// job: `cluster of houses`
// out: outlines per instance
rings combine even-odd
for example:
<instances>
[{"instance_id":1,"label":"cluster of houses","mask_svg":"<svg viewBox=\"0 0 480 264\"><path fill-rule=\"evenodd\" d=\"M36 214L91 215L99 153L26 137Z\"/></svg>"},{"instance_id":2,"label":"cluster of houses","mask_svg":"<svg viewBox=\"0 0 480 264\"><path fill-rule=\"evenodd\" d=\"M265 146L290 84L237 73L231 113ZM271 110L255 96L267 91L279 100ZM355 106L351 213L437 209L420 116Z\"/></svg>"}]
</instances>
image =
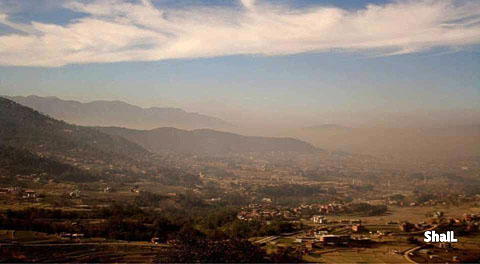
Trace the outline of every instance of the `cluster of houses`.
<instances>
[{"instance_id":1,"label":"cluster of houses","mask_svg":"<svg viewBox=\"0 0 480 264\"><path fill-rule=\"evenodd\" d=\"M311 236L300 237L295 239L296 248L301 250L304 254L311 252L312 250L329 247L346 247L359 246L364 247L375 242L369 238L363 237L353 237L348 234L327 234L319 232L315 232L315 236L309 235Z\"/></svg>"},{"instance_id":2,"label":"cluster of houses","mask_svg":"<svg viewBox=\"0 0 480 264\"><path fill-rule=\"evenodd\" d=\"M11 187L7 188L0 188L0 195L6 195L13 194L13 195L21 193L23 190L23 188L19 187Z\"/></svg>"},{"instance_id":3,"label":"cluster of houses","mask_svg":"<svg viewBox=\"0 0 480 264\"><path fill-rule=\"evenodd\" d=\"M355 225L362 224L362 220L360 219L345 219L337 220L327 219L325 215L315 215L310 219L316 224L328 224L326 223L334 224L338 223L343 224L350 224Z\"/></svg>"},{"instance_id":4,"label":"cluster of houses","mask_svg":"<svg viewBox=\"0 0 480 264\"><path fill-rule=\"evenodd\" d=\"M367 246L373 243L372 236L351 236L355 233L361 233L367 231L361 220L350 220L344 219L335 222L350 225L351 227L351 233L345 233L329 234L330 228L327 226L319 227L309 230L306 234L295 239L296 247L302 250L303 253L308 253L317 248L324 248L330 246L338 247ZM463 232L475 232L480 231L480 214L465 214L460 218L456 218L446 219L441 211L431 213L432 218L425 222L421 222L414 224L406 221L402 222L395 222L391 221L386 223L388 225L398 224L399 228L402 232L421 232L432 227L437 224L448 225L456 230ZM316 215L311 218L315 223L322 224L334 222L330 221L327 222L327 218L322 215ZM432 246L448 250L454 246L450 243L438 243ZM370 235L386 235L378 230L377 233L370 232Z\"/></svg>"},{"instance_id":5,"label":"cluster of houses","mask_svg":"<svg viewBox=\"0 0 480 264\"><path fill-rule=\"evenodd\" d=\"M266 206L254 204L250 204L249 206L243 207L241 211L237 214L237 218L241 220L245 220L249 221L254 220L269 220L276 217L282 217L287 219L294 218L292 212L282 207Z\"/></svg>"},{"instance_id":6,"label":"cluster of houses","mask_svg":"<svg viewBox=\"0 0 480 264\"><path fill-rule=\"evenodd\" d=\"M317 214L325 215L341 213L349 210L349 205L331 203L329 204L304 204L294 208L282 206L275 206L268 204L251 204L242 208L240 212L238 213L237 218L241 220L269 220L273 218L280 217L284 218L288 220L306 219L310 218L312 214ZM325 223L325 218L321 218L319 215L315 215L312 220L316 223Z\"/></svg>"},{"instance_id":7,"label":"cluster of houses","mask_svg":"<svg viewBox=\"0 0 480 264\"><path fill-rule=\"evenodd\" d=\"M480 196L477 195L473 196L468 196L464 194L450 193L434 193L434 199L430 199L426 201L421 202L409 200L394 200L387 198L385 204L394 206L405 207L429 206L449 205L453 205L474 202L480 202Z\"/></svg>"},{"instance_id":8,"label":"cluster of houses","mask_svg":"<svg viewBox=\"0 0 480 264\"><path fill-rule=\"evenodd\" d=\"M10 187L8 188L0 188L0 195L15 195L20 196L25 199L33 199L38 198L38 195L36 191L31 189L26 189L19 187Z\"/></svg>"},{"instance_id":9,"label":"cluster of houses","mask_svg":"<svg viewBox=\"0 0 480 264\"><path fill-rule=\"evenodd\" d=\"M465 232L473 232L480 231L480 215L476 214L464 214L463 217L455 218L451 218L445 219L442 211L437 211L432 214L432 218L426 222L422 222L415 224L406 221L399 223L399 229L403 232L411 232L425 230L432 227L437 224L447 225L453 227L455 226L457 230Z\"/></svg>"},{"instance_id":10,"label":"cluster of houses","mask_svg":"<svg viewBox=\"0 0 480 264\"><path fill-rule=\"evenodd\" d=\"M480 231L480 214L465 214L464 213L463 218L452 218L448 219L448 224L450 225L454 225L462 228L462 230L460 231L467 232L476 232Z\"/></svg>"},{"instance_id":11,"label":"cluster of houses","mask_svg":"<svg viewBox=\"0 0 480 264\"><path fill-rule=\"evenodd\" d=\"M307 212L305 213L313 212L318 213L322 215L336 214L347 211L349 209L349 205L345 204L335 203L332 203L328 204L319 204L301 205L298 207L292 210L296 213L300 213Z\"/></svg>"}]
</instances>

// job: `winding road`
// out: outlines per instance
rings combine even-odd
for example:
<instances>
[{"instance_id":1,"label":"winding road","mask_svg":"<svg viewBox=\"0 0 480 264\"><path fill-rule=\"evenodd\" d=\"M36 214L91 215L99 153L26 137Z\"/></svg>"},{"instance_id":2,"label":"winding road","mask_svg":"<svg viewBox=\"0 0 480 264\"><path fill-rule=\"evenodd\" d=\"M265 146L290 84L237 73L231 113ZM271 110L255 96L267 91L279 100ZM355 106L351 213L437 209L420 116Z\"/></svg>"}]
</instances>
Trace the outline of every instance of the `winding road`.
<instances>
[{"instance_id":1,"label":"winding road","mask_svg":"<svg viewBox=\"0 0 480 264\"><path fill-rule=\"evenodd\" d=\"M420 246L419 246L412 248L408 250L403 253L403 257L410 263L417 264L417 262L416 262L410 258L410 253L412 253L425 247L427 245L422 245Z\"/></svg>"}]
</instances>

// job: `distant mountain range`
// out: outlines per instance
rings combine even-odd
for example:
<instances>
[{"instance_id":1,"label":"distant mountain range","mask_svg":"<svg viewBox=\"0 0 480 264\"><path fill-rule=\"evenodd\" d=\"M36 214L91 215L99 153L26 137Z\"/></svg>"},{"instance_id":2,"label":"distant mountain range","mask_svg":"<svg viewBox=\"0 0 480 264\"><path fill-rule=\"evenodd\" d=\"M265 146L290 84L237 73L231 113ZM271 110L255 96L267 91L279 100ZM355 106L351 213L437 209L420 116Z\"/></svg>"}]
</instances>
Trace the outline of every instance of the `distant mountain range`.
<instances>
[{"instance_id":1,"label":"distant mountain range","mask_svg":"<svg viewBox=\"0 0 480 264\"><path fill-rule=\"evenodd\" d=\"M263 137L243 136L236 134L206 129L201 129L188 131L174 128L167 127L150 130L137 130L114 127L97 127L99 131L112 135L123 137L143 147L152 152L196 153L201 154L217 154L276 151L283 152L296 152L309 153L321 151L310 144L293 138L279 138Z\"/></svg>"},{"instance_id":2,"label":"distant mountain range","mask_svg":"<svg viewBox=\"0 0 480 264\"><path fill-rule=\"evenodd\" d=\"M173 127L189 129L207 128L214 129L228 129L234 126L218 118L196 113L187 112L178 108L159 107L143 108L120 101L95 101L87 103L83 103L76 101L69 101L54 97L41 97L32 95L26 97L20 96L10 97L4 96L4 97L48 115L54 118L79 125L90 126L113 126L143 129L151 129L161 127Z\"/></svg>"},{"instance_id":3,"label":"distant mountain range","mask_svg":"<svg viewBox=\"0 0 480 264\"><path fill-rule=\"evenodd\" d=\"M237 134L206 129L188 130L166 127L149 130L137 130L115 127L88 127L73 125L52 118L42 114L37 111L8 99L0 97L0 144L30 151L34 153L50 154L54 156L70 159L81 156L101 160L113 158L132 157L139 155L147 155L149 151L158 153L163 152L210 154L216 154L277 151L282 152L315 152L320 150L305 142L291 138L281 138L242 136Z\"/></svg>"}]
</instances>

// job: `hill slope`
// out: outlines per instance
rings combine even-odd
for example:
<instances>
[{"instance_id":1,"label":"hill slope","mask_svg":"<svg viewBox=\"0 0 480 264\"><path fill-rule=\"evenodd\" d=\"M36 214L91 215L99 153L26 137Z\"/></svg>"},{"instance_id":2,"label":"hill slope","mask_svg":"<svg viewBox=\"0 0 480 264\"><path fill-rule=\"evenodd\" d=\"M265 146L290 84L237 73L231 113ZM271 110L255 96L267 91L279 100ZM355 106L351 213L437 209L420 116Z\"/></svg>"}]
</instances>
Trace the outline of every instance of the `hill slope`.
<instances>
[{"instance_id":1,"label":"hill slope","mask_svg":"<svg viewBox=\"0 0 480 264\"><path fill-rule=\"evenodd\" d=\"M144 147L153 152L199 153L208 154L220 154L233 153L256 152L278 151L287 152L315 152L320 150L305 142L291 138L277 138L259 137L243 136L236 134L206 129L199 129L190 131L167 127L150 130L136 130L114 127L98 127L97 129L105 133L123 137Z\"/></svg>"},{"instance_id":2,"label":"hill slope","mask_svg":"<svg viewBox=\"0 0 480 264\"><path fill-rule=\"evenodd\" d=\"M34 110L4 98L0 98L0 145L6 145L21 149L26 149L32 152L66 158L86 158L103 160L115 157L115 158L128 157L136 155L143 155L148 153L145 149L121 137L108 135L91 128L83 127L72 125L62 122L41 114Z\"/></svg>"},{"instance_id":3,"label":"hill slope","mask_svg":"<svg viewBox=\"0 0 480 264\"><path fill-rule=\"evenodd\" d=\"M125 103L120 101L95 101L87 103L83 103L76 101L68 101L53 97L26 96L28 97L17 96L15 97L5 97L18 103L32 108L38 111L49 115L57 119L80 125L91 126L114 126L145 129L149 129L166 126L192 129L197 128L210 128L223 129L232 127L230 124L220 119L196 113L190 113L178 108L159 107L143 108Z\"/></svg>"},{"instance_id":4,"label":"hill slope","mask_svg":"<svg viewBox=\"0 0 480 264\"><path fill-rule=\"evenodd\" d=\"M17 175L30 175L34 174L39 175L45 174L49 177L58 180L66 181L83 182L95 181L103 178L97 174L54 160L36 155L27 151L13 148L8 146L0 145L0 175L9 176L13 177ZM9 179L9 183L11 184L12 179Z\"/></svg>"}]
</instances>

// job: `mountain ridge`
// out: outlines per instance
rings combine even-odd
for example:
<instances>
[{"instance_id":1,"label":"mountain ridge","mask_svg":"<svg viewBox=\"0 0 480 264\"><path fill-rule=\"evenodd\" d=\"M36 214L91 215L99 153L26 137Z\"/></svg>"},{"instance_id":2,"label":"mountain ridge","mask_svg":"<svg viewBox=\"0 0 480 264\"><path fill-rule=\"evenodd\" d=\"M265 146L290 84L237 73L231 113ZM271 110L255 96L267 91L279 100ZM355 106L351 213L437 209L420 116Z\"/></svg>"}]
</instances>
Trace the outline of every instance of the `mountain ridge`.
<instances>
[{"instance_id":1,"label":"mountain ridge","mask_svg":"<svg viewBox=\"0 0 480 264\"><path fill-rule=\"evenodd\" d=\"M84 126L112 126L125 127L139 129L152 129L158 127L163 127L170 126L188 129L204 128L221 129L228 129L233 127L233 125L221 119L198 113L192 112L188 112L180 108L168 107L152 107L144 108L121 101L115 100L116 101L97 100L85 103L72 100L64 100L55 96L43 97L35 95L27 96L4 96L4 97L58 119Z\"/></svg>"},{"instance_id":2,"label":"mountain ridge","mask_svg":"<svg viewBox=\"0 0 480 264\"><path fill-rule=\"evenodd\" d=\"M104 133L123 137L143 147L152 152L167 152L209 154L244 153L245 152L266 152L270 151L295 152L303 152L307 153L316 152L321 150L306 142L293 138L287 137L281 138L245 136L229 132L218 131L211 129L202 129L186 130L170 127L164 127L148 130L139 130L117 127L94 127Z\"/></svg>"}]
</instances>

